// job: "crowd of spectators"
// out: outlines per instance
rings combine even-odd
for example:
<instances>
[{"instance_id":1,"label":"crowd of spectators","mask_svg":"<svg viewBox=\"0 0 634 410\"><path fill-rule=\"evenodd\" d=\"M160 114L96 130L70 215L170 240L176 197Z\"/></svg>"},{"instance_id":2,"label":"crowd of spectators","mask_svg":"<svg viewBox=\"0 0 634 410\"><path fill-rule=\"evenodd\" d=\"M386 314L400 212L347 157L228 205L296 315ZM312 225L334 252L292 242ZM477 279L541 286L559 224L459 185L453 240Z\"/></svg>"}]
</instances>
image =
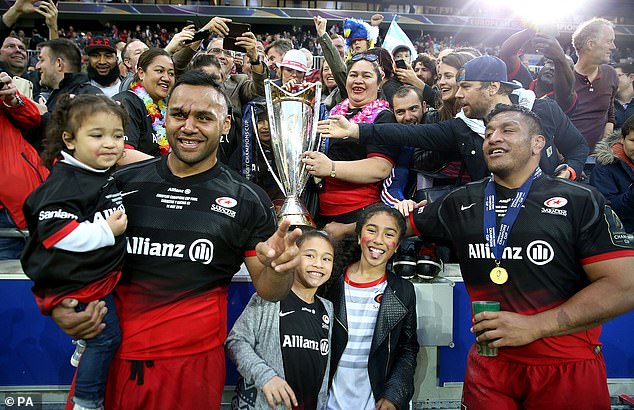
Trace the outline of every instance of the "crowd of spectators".
<instances>
[{"instance_id":1,"label":"crowd of spectators","mask_svg":"<svg viewBox=\"0 0 634 410\"><path fill-rule=\"evenodd\" d=\"M379 36L380 14L368 22L346 20L328 27L326 18L314 16L314 30L296 26L275 34L246 31L230 37L231 19L215 16L202 27L211 36L197 40L194 25L177 28L137 24L132 28L108 24L98 32L79 32L71 26L59 28L53 3L18 0L2 18L0 120L10 124L11 145L3 151L7 164L16 163L10 185L21 189L3 191L1 225L24 229L21 201L46 178L47 168L38 173L23 171L44 152L46 166L90 157L75 142L80 135L91 141L103 139L106 119L86 134L60 127L57 140L67 147L51 150L51 126L65 111L67 100L88 101L87 93L127 111L127 122L118 121L119 164L148 160L112 174L121 192L112 193L130 214L126 262L121 283L111 280L108 294L116 285L123 338L108 381L110 391L90 402L99 408L102 399L131 401L130 408L142 408L144 400L165 401L164 408L202 402L219 404L224 384L224 373L207 371L224 367L226 285L244 261L258 293L266 300L282 300L290 290L289 273L297 264L296 232L287 236L290 223L283 221L276 232L273 210L285 198L275 172L284 162L270 163L275 146L264 97L266 83L292 92L321 81L323 108L331 118L316 125L328 142L296 159L311 178L303 197L319 227L343 248L361 252L340 270L328 293L336 316L349 304L351 316L334 321L331 368L310 385L328 387L333 409L346 402L367 403L364 408L393 409L406 407L413 396L417 354L415 300L412 284L388 272L388 263L406 232L404 218L427 199L433 202L427 215L420 212L409 221L436 230L441 240L461 241L457 257L463 265L477 259L478 271L494 268L484 281L464 270L471 297L494 295L508 279L490 275L504 271L501 262L532 281L541 270L521 258L511 261L496 244L496 207L507 214L523 212L511 243L527 249L535 231L543 236L562 231L555 263L544 267L573 285L561 294L540 282L529 289L511 279L512 294L534 294L534 288L548 297L524 311L505 299L502 314L518 322L580 297L597 303L607 291L590 283L611 278L615 296L600 318L582 316L577 322L536 337L524 334L517 342L500 341L500 346L529 346L505 352L512 359L547 360L551 335L568 335L560 359L586 361L598 343L598 329L591 340L573 334L630 309L631 277L631 252L616 247L632 248L616 214L609 213L600 194L576 183L587 179L592 149L598 141L611 136L603 157L616 168L603 173L603 180L619 177L614 199L624 203L614 211L631 210L631 177L634 135L627 119L620 138L613 138L615 97L624 108L633 101L631 67L621 66L619 73L608 64L632 51L616 52L613 25L599 18L580 25L573 37L573 50L528 29L510 44L473 44L452 37L438 38L421 32L412 37L413 47L382 48ZM59 219L61 228L41 241L43 255L76 228L78 216L57 208L40 212L40 219ZM85 323L89 306L72 307L60 292L49 310L72 337L79 336L62 318ZM45 16L49 40L34 32L29 40L20 30L6 36L21 14L32 11ZM545 69L537 78L522 64L531 38L542 51ZM593 373L599 402L608 398L601 361ZM463 250L487 240L497 262ZM106 169L75 162L79 172L113 171L114 154L105 152L110 159ZM202 386L172 380L181 370L200 377ZM39 51L30 73L26 59L26 42ZM443 216L438 202L450 197L455 211ZM189 257L176 258L180 245L171 241L189 241ZM528 210L549 218L537 231ZM438 262L432 242L419 260ZM536 188L524 211L516 198L527 197L534 179ZM363 343L348 338L348 331L362 329ZM485 233L472 223L486 211ZM195 330L187 338L174 338L175 329ZM309 329L280 327L281 332L307 334ZM68 293L83 303L97 294ZM340 35L345 24L357 31L345 39ZM594 96L600 96L600 110L590 111ZM439 221L466 223L455 229ZM320 67L312 67L315 56L324 57ZM92 323L87 339L100 331ZM576 223L593 228L581 234ZM478 384L467 379L465 392ZM571 380L579 380L578 370L571 370ZM469 367L475 377L473 350ZM157 383L157 373L170 382ZM567 54L579 56L569 65ZM444 192L432 199L433 188ZM456 234L466 227L475 233ZM596 238L600 248L587 246ZM70 183L62 188L77 191Z\"/></svg>"}]
</instances>

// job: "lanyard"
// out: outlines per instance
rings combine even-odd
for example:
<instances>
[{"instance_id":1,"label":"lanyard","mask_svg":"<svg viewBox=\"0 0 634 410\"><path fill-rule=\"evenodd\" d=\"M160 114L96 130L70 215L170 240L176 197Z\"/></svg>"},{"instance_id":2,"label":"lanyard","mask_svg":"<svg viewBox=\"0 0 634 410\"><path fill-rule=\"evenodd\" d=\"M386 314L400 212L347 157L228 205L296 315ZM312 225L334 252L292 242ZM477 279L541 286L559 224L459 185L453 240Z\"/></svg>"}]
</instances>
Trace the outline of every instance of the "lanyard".
<instances>
[{"instance_id":1,"label":"lanyard","mask_svg":"<svg viewBox=\"0 0 634 410\"><path fill-rule=\"evenodd\" d=\"M533 181L543 174L541 170L538 166L532 176L527 179L517 191L515 196L510 203L506 213L502 219L500 224L499 233L496 232L496 214L495 210L496 204L496 193L494 179L492 175L485 188L484 221L484 236L495 258L497 265L501 261L508 239L511 230L516 220L520 210L527 197Z\"/></svg>"}]
</instances>

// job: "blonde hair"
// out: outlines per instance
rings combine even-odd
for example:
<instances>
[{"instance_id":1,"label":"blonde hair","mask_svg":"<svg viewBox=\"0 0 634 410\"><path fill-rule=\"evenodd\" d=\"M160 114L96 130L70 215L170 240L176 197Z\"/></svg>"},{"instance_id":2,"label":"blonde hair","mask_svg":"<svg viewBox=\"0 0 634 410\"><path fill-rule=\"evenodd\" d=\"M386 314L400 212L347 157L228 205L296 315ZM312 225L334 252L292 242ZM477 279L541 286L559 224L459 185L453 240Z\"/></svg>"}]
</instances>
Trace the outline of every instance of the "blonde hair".
<instances>
[{"instance_id":1,"label":"blonde hair","mask_svg":"<svg viewBox=\"0 0 634 410\"><path fill-rule=\"evenodd\" d=\"M594 18L580 24L576 29L572 36L572 40L573 46L577 53L585 47L588 41L596 39L601 31L602 27L607 27L612 28L615 26L611 22L603 18Z\"/></svg>"}]
</instances>

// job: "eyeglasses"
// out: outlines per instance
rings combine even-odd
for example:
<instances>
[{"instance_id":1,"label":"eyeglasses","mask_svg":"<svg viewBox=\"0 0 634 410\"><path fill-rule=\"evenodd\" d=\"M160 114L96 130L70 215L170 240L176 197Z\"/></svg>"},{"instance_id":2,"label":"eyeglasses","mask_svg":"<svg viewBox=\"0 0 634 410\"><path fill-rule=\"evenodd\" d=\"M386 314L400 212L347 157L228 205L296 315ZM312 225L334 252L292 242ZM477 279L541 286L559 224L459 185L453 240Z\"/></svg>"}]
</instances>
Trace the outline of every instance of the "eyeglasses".
<instances>
[{"instance_id":1,"label":"eyeglasses","mask_svg":"<svg viewBox=\"0 0 634 410\"><path fill-rule=\"evenodd\" d=\"M364 60L371 62L376 62L379 58L378 56L374 54L364 53L360 53L352 55L351 60L351 61L355 61Z\"/></svg>"},{"instance_id":2,"label":"eyeglasses","mask_svg":"<svg viewBox=\"0 0 634 410\"><path fill-rule=\"evenodd\" d=\"M230 50L226 50L219 48L213 48L208 50L207 54L223 54L228 57L234 57L234 51Z\"/></svg>"}]
</instances>

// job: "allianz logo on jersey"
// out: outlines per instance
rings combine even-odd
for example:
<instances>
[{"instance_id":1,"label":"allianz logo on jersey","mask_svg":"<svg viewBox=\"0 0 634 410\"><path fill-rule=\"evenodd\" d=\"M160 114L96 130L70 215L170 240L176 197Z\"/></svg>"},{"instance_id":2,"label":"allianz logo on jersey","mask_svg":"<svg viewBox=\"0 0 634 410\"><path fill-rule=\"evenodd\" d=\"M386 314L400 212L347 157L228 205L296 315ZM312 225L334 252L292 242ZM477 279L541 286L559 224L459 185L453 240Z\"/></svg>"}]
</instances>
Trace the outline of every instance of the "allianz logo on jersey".
<instances>
[{"instance_id":1,"label":"allianz logo on jersey","mask_svg":"<svg viewBox=\"0 0 634 410\"><path fill-rule=\"evenodd\" d=\"M537 240L530 243L525 249L522 247L513 247L507 246L504 250L502 259L511 260L522 260L525 258L529 260L533 264L541 266L546 264L553 260L554 256L554 251L552 247L548 242L541 240ZM476 244L468 244L468 257L471 259L496 259L487 243L478 243Z\"/></svg>"},{"instance_id":2,"label":"allianz logo on jersey","mask_svg":"<svg viewBox=\"0 0 634 410\"><path fill-rule=\"evenodd\" d=\"M318 341L306 338L301 335L284 335L282 345L283 348L295 348L319 351L322 356L326 356L329 351L329 344L328 339L322 339Z\"/></svg>"},{"instance_id":3,"label":"allianz logo on jersey","mask_svg":"<svg viewBox=\"0 0 634 410\"><path fill-rule=\"evenodd\" d=\"M130 254L150 256L188 259L192 261L207 265L213 260L214 252L214 245L209 239L200 239L194 240L190 245L177 243L161 242L153 242L148 238L131 236L127 238L127 252Z\"/></svg>"}]
</instances>

